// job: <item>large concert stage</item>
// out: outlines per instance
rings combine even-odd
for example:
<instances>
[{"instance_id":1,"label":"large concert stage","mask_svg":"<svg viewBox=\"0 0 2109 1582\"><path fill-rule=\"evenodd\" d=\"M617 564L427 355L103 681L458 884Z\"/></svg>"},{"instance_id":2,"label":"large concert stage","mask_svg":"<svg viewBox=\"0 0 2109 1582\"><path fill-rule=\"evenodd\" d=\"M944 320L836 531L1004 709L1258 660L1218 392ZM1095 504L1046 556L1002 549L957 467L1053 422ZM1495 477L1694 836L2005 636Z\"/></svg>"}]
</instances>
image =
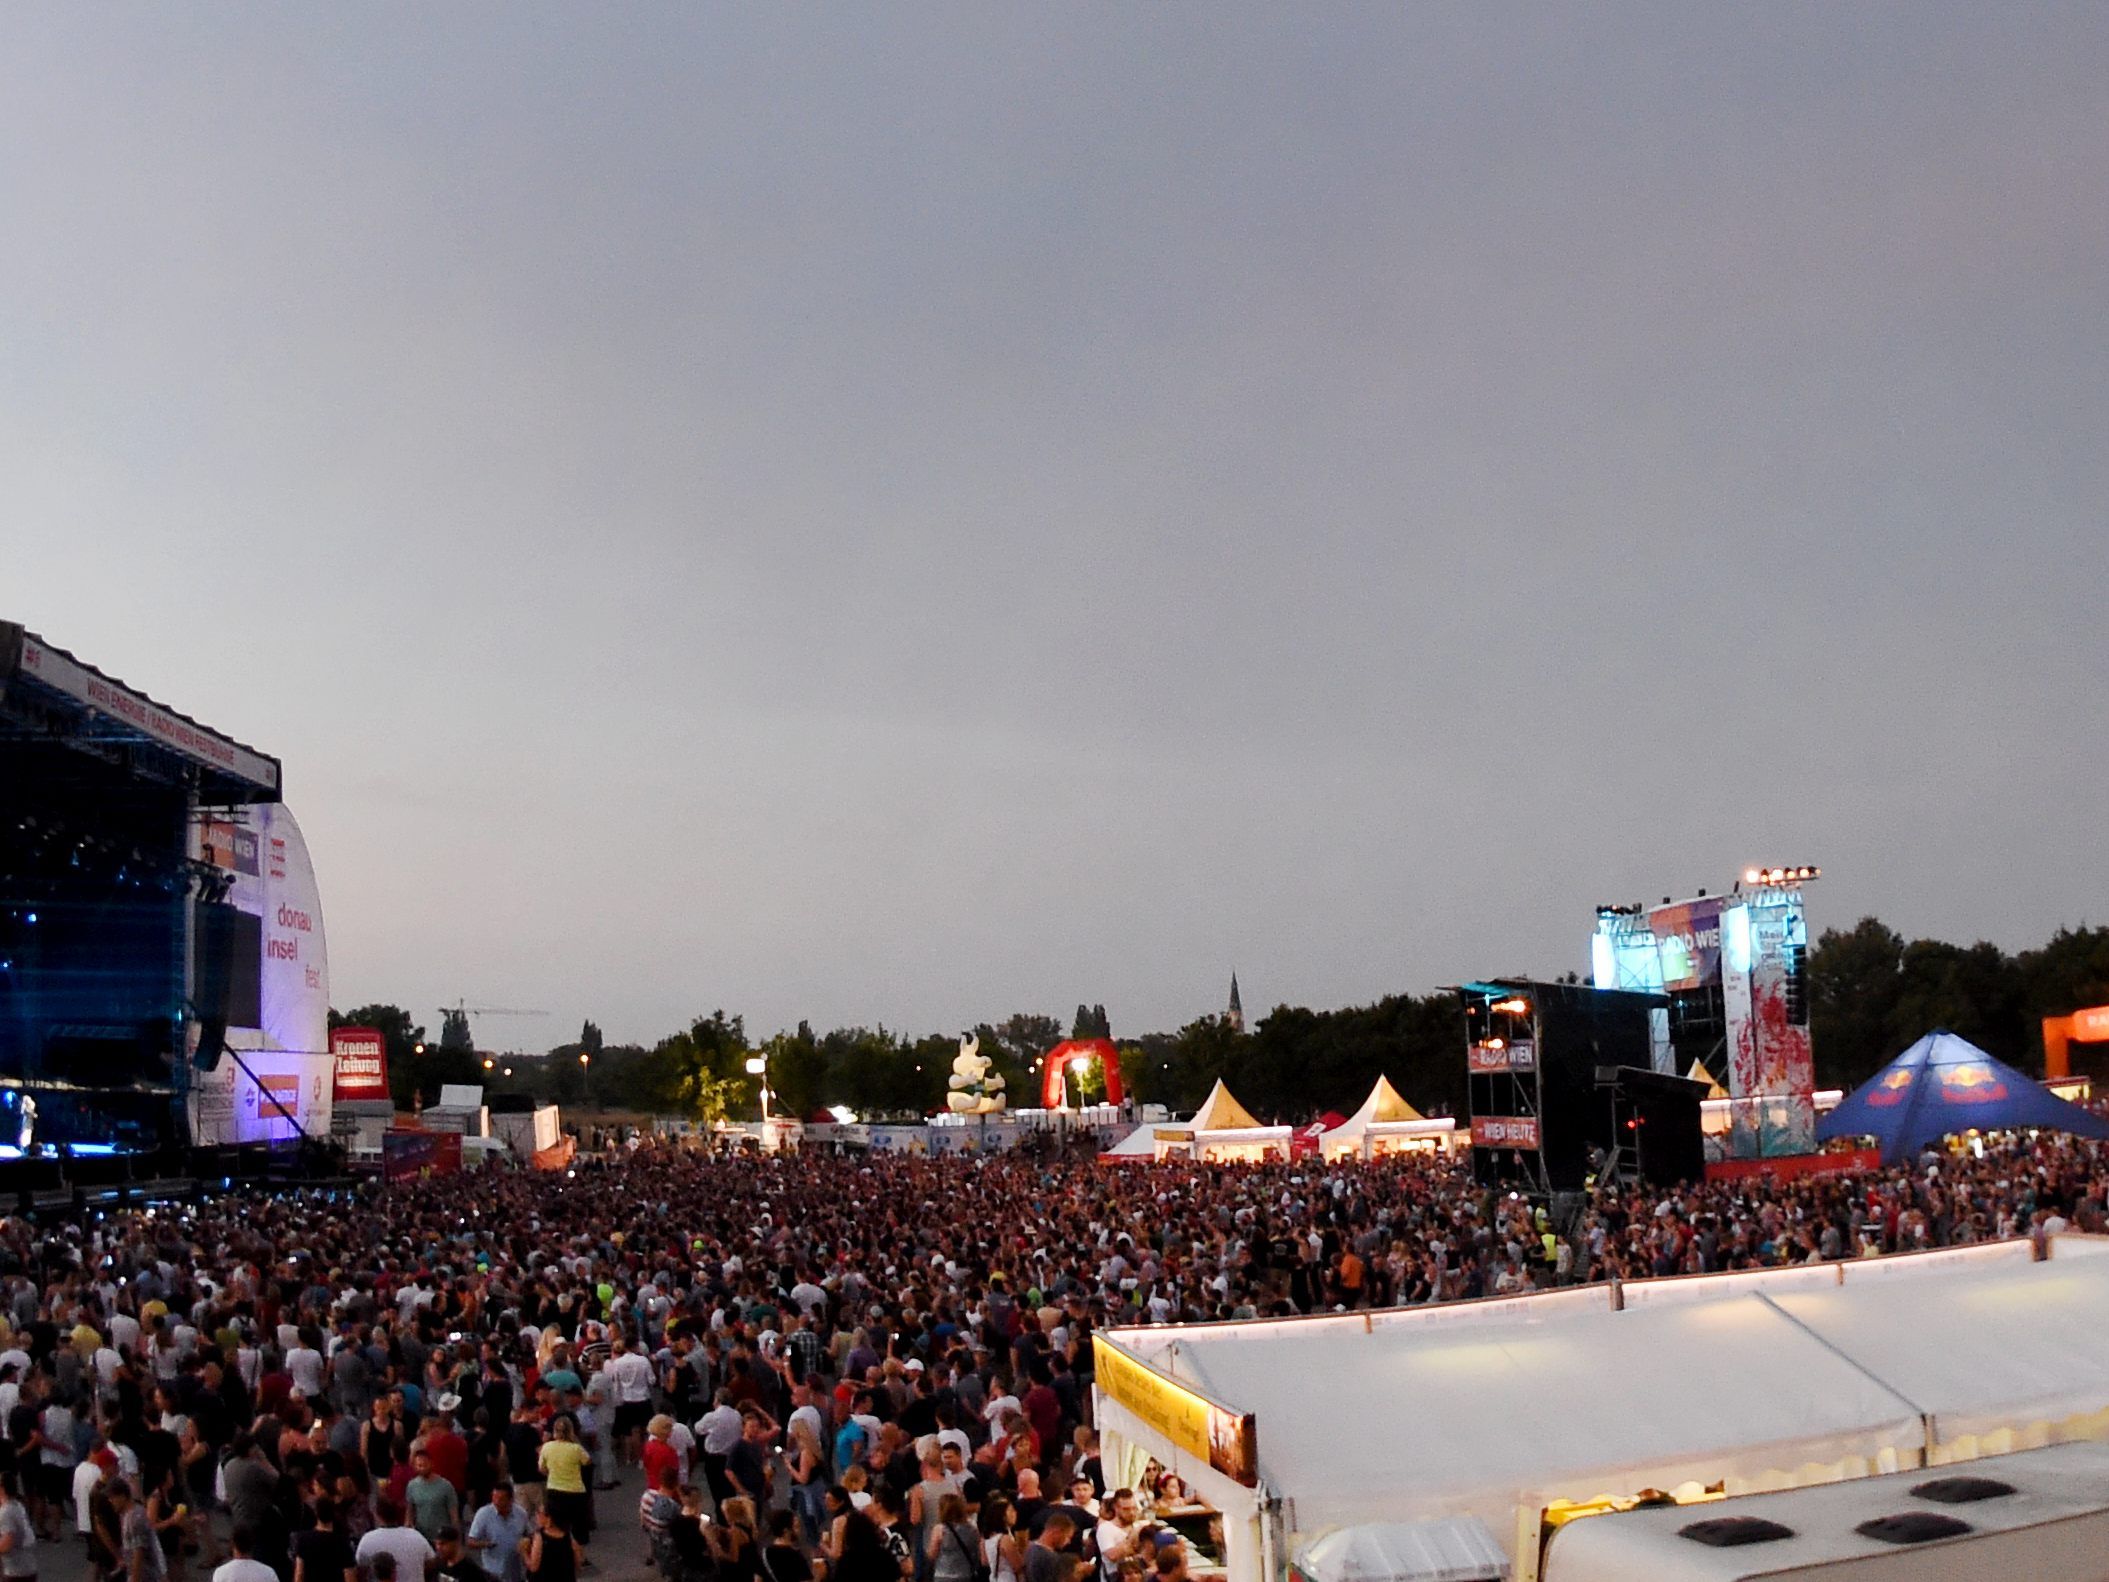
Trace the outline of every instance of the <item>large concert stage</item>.
<instances>
[{"instance_id":1,"label":"large concert stage","mask_svg":"<svg viewBox=\"0 0 2109 1582\"><path fill-rule=\"evenodd\" d=\"M112 1182L120 1189L265 1168L264 1148L296 1152L329 1138L331 1086L327 1041L327 967L313 875L298 828L283 805L279 762L164 706L13 624L0 621L0 1210L28 1192L42 1200Z\"/></svg>"}]
</instances>

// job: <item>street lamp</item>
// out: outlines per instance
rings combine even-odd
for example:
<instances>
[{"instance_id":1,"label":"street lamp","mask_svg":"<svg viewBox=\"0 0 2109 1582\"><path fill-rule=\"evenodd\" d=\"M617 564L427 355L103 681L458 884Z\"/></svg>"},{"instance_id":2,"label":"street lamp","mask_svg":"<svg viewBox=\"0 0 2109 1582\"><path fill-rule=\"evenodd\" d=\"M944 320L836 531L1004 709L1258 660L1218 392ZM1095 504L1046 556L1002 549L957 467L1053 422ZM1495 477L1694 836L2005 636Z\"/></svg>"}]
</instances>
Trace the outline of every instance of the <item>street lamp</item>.
<instances>
[{"instance_id":1,"label":"street lamp","mask_svg":"<svg viewBox=\"0 0 2109 1582\"><path fill-rule=\"evenodd\" d=\"M494 1070L494 1060L490 1057L485 1057L482 1061L482 1067L487 1071Z\"/></svg>"},{"instance_id":2,"label":"street lamp","mask_svg":"<svg viewBox=\"0 0 2109 1582\"><path fill-rule=\"evenodd\" d=\"M591 1056L589 1052L581 1052L578 1058L582 1069L582 1087L581 1100L582 1106L590 1097L590 1074Z\"/></svg>"},{"instance_id":3,"label":"street lamp","mask_svg":"<svg viewBox=\"0 0 2109 1582\"><path fill-rule=\"evenodd\" d=\"M761 1079L760 1093L762 1117L765 1133L770 1117L770 1103L771 1097L767 1076L767 1057L763 1055L749 1056L745 1063L746 1072Z\"/></svg>"}]
</instances>

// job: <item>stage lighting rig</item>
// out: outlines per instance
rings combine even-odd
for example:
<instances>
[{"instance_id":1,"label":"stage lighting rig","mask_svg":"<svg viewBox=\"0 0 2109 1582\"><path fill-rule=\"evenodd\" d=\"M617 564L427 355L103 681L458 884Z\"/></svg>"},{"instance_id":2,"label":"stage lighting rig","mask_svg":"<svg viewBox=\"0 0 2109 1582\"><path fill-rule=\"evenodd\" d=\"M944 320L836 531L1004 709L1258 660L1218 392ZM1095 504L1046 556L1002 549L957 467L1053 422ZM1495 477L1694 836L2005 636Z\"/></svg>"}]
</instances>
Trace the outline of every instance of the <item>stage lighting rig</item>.
<instances>
[{"instance_id":1,"label":"stage lighting rig","mask_svg":"<svg viewBox=\"0 0 2109 1582\"><path fill-rule=\"evenodd\" d=\"M1822 871L1819 867L1805 865L1782 867L1752 867L1745 870L1742 880L1746 886L1765 888L1789 887L1819 879Z\"/></svg>"}]
</instances>

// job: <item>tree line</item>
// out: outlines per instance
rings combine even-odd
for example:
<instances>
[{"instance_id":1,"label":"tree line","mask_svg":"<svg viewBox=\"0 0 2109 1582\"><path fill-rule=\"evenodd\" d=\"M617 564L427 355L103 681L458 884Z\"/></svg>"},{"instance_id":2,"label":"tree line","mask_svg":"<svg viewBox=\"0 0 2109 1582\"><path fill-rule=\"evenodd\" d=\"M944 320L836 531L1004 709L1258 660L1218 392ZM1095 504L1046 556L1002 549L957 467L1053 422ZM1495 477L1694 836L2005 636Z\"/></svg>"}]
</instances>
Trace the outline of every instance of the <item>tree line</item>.
<instances>
[{"instance_id":1,"label":"tree line","mask_svg":"<svg viewBox=\"0 0 2109 1582\"><path fill-rule=\"evenodd\" d=\"M465 1026L432 1043L400 1007L368 1004L331 1019L382 1031L397 1104L431 1103L444 1083L477 1082L570 1105L710 1119L757 1116L763 1080L746 1069L757 1056L765 1061L773 1113L808 1118L837 1105L866 1118L916 1116L940 1109L960 1035L857 1026L816 1033L808 1023L757 1040L739 1015L716 1010L649 1046L607 1044L591 1020L576 1039L533 1057L484 1056L470 1047ZM1807 985L1818 1084L1851 1088L1928 1030L1944 1026L2027 1072L2042 1074L2041 1019L2109 1001L2109 927L2063 930L2041 948L2010 954L1993 945L1906 939L1874 917L1824 932L1808 952ZM1427 1113L1464 1113L1463 1018L1455 994L1440 990L1325 1011L1280 1004L1242 1033L1221 1016L1202 1016L1176 1030L1116 1039L1124 1085L1133 1099L1189 1112L1220 1078L1259 1116L1293 1122L1358 1105L1381 1074ZM1018 1013L971 1029L1019 1105L1038 1103L1045 1057L1065 1037L1064 1023L1045 1013ZM1079 1005L1066 1036L1114 1038L1104 1006ZM1102 1097L1095 1075L1062 1073L1071 1102Z\"/></svg>"}]
</instances>

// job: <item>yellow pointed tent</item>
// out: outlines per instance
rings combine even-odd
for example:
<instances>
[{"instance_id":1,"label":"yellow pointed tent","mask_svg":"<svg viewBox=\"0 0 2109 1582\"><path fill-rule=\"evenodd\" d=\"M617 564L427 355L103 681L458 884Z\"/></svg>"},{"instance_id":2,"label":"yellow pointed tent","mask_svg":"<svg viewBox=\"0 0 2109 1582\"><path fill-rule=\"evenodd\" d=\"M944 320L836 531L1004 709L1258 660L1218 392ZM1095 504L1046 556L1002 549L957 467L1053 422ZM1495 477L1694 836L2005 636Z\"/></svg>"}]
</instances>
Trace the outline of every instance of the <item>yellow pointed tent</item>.
<instances>
[{"instance_id":1,"label":"yellow pointed tent","mask_svg":"<svg viewBox=\"0 0 2109 1582\"><path fill-rule=\"evenodd\" d=\"M1430 1122L1388 1082L1381 1074L1367 1099L1354 1115L1320 1137L1320 1149L1327 1160L1368 1156L1408 1145L1409 1139L1417 1140L1420 1147L1442 1146L1437 1139L1455 1130L1454 1117Z\"/></svg>"},{"instance_id":2,"label":"yellow pointed tent","mask_svg":"<svg viewBox=\"0 0 2109 1582\"><path fill-rule=\"evenodd\" d=\"M1419 1121L1426 1118L1398 1093L1384 1076L1380 1075L1369 1097L1348 1124L1352 1124L1358 1120L1364 1122L1400 1122Z\"/></svg>"},{"instance_id":3,"label":"yellow pointed tent","mask_svg":"<svg viewBox=\"0 0 2109 1582\"><path fill-rule=\"evenodd\" d=\"M1247 1160L1286 1155L1292 1129L1287 1126L1268 1126L1258 1121L1229 1091L1220 1078L1189 1122L1178 1128L1157 1128L1153 1137L1159 1160L1175 1155L1222 1161Z\"/></svg>"},{"instance_id":4,"label":"yellow pointed tent","mask_svg":"<svg viewBox=\"0 0 2109 1582\"><path fill-rule=\"evenodd\" d=\"M1724 1100L1731 1097L1703 1063L1695 1059L1686 1074L1686 1080L1702 1082L1708 1085L1708 1092L1703 1096L1707 1099Z\"/></svg>"},{"instance_id":5,"label":"yellow pointed tent","mask_svg":"<svg viewBox=\"0 0 2109 1582\"><path fill-rule=\"evenodd\" d=\"M1189 1123L1194 1132L1258 1128L1262 1125L1231 1093L1223 1081L1219 1078Z\"/></svg>"}]
</instances>

